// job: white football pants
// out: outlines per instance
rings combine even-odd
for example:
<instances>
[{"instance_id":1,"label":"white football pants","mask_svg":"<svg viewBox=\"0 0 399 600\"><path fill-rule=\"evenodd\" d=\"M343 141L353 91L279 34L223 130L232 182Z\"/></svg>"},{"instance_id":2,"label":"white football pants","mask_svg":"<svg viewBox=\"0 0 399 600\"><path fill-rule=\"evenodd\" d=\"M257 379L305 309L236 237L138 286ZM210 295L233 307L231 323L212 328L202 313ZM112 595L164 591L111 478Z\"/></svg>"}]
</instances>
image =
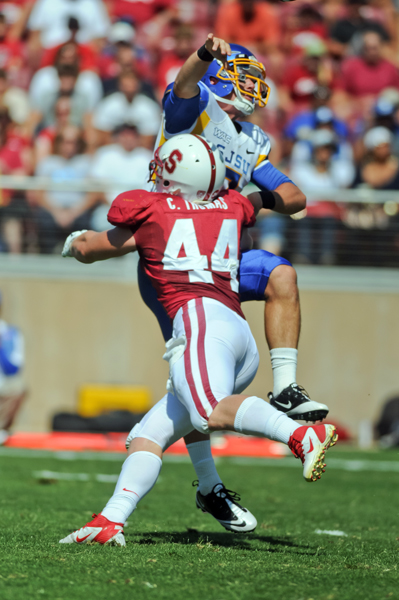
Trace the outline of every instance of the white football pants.
<instances>
[{"instance_id":1,"label":"white football pants","mask_svg":"<svg viewBox=\"0 0 399 600\"><path fill-rule=\"evenodd\" d=\"M176 313L173 325L174 355L169 355L170 376L175 394L188 411L193 427L204 434L209 432L208 419L218 402L229 395L242 392L252 381L257 371L259 360L256 344L247 322L236 313L218 301L207 298L192 299ZM184 348L184 352L178 352L178 345Z\"/></svg>"},{"instance_id":2,"label":"white football pants","mask_svg":"<svg viewBox=\"0 0 399 600\"><path fill-rule=\"evenodd\" d=\"M259 358L255 342L247 322L231 310L215 300L205 298L190 301L184 308L179 310L174 321L174 336L168 346L173 348L164 356L169 360L172 384L178 394L170 392L157 403L132 430L127 439L127 446L133 438L142 437L159 444L163 451L176 441L191 432L193 428L205 433L209 431L207 421L215 405L226 396L244 391L254 378L259 364Z\"/></svg>"}]
</instances>

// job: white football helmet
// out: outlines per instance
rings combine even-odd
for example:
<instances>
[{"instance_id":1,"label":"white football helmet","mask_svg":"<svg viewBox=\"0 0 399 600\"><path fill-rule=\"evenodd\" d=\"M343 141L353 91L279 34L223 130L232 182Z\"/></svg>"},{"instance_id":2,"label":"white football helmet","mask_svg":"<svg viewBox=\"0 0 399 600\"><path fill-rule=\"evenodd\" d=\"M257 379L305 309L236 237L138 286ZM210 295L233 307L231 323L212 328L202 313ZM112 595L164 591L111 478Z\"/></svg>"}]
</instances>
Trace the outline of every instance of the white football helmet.
<instances>
[{"instance_id":1,"label":"white football helmet","mask_svg":"<svg viewBox=\"0 0 399 600\"><path fill-rule=\"evenodd\" d=\"M150 165L150 179L154 180L156 192L176 194L191 202L203 203L212 201L223 187L225 176L225 164L218 148L210 144L203 138L194 134L179 134L168 140L155 151L154 158Z\"/></svg>"}]
</instances>

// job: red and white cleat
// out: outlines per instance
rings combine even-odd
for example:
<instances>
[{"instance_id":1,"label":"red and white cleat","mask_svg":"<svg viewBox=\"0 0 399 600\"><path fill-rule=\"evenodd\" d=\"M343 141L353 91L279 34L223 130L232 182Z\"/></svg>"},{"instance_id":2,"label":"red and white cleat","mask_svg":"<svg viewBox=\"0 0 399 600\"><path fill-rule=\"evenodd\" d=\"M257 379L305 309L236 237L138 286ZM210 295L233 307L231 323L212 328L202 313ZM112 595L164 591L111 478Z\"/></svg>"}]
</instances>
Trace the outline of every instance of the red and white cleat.
<instances>
[{"instance_id":1,"label":"red and white cleat","mask_svg":"<svg viewBox=\"0 0 399 600\"><path fill-rule=\"evenodd\" d=\"M333 446L338 440L336 429L333 425L326 425L303 426L298 428L291 436L288 445L291 450L296 457L301 459L303 464L303 475L307 482L316 481L321 478L326 466L324 459L325 453L329 447Z\"/></svg>"},{"instance_id":2,"label":"red and white cleat","mask_svg":"<svg viewBox=\"0 0 399 600\"><path fill-rule=\"evenodd\" d=\"M93 520L78 530L72 533L63 539L61 539L59 543L76 543L81 544L92 543L96 543L120 546L126 546L126 543L123 531L123 524L112 522L102 515L93 514Z\"/></svg>"}]
</instances>

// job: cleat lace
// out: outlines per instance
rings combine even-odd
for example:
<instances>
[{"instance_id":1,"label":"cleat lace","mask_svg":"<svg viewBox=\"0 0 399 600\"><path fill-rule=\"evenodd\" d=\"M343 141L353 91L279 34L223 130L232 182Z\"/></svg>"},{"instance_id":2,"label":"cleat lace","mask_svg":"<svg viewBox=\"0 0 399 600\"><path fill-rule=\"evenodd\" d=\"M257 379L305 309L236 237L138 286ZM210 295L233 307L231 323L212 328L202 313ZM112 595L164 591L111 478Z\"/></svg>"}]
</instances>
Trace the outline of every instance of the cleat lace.
<instances>
[{"instance_id":1,"label":"cleat lace","mask_svg":"<svg viewBox=\"0 0 399 600\"><path fill-rule=\"evenodd\" d=\"M231 490L226 489L223 485L219 490L215 491L216 486L215 485L211 493L213 493L218 497L222 499L228 499L235 503L237 503L241 500L241 496L237 493ZM219 485L221 484L216 484Z\"/></svg>"},{"instance_id":2,"label":"cleat lace","mask_svg":"<svg viewBox=\"0 0 399 600\"><path fill-rule=\"evenodd\" d=\"M295 456L296 458L300 458L302 462L303 463L305 459L303 447L301 442L295 439L292 434L289 441L288 445L291 450Z\"/></svg>"},{"instance_id":3,"label":"cleat lace","mask_svg":"<svg viewBox=\"0 0 399 600\"><path fill-rule=\"evenodd\" d=\"M228 499L237 504L241 499L241 497L238 493L228 489L223 485L223 484L219 483L215 485L210 493L213 494L219 498L224 499ZM199 487L199 480L195 480L191 483L193 487ZM219 490L215 490L218 486Z\"/></svg>"},{"instance_id":4,"label":"cleat lace","mask_svg":"<svg viewBox=\"0 0 399 600\"><path fill-rule=\"evenodd\" d=\"M308 400L310 400L310 396L303 386L296 383L293 383L284 390L282 391L288 396L293 397L294 400L303 400L304 396ZM269 392L267 396L271 400L278 398L279 396L274 397L272 392Z\"/></svg>"},{"instance_id":5,"label":"cleat lace","mask_svg":"<svg viewBox=\"0 0 399 600\"><path fill-rule=\"evenodd\" d=\"M292 384L291 389L293 390L294 394L294 398L302 396L306 396L306 398L310 400L310 396L309 395L303 386L300 385L295 383L296 384Z\"/></svg>"}]
</instances>

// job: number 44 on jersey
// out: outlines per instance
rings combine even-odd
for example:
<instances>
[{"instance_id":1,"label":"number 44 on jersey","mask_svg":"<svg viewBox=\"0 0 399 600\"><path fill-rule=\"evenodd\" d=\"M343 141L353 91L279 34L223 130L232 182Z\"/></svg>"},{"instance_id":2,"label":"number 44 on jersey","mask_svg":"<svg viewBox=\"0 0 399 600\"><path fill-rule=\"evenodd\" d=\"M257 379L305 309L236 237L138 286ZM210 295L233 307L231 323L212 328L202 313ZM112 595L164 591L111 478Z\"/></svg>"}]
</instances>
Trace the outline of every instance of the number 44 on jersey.
<instances>
[{"instance_id":1,"label":"number 44 on jersey","mask_svg":"<svg viewBox=\"0 0 399 600\"><path fill-rule=\"evenodd\" d=\"M238 293L238 286L237 276L239 264L238 253L238 228L236 219L224 219L216 243L209 260L208 256L200 254L193 218L184 218L176 220L166 245L162 262L165 270L187 271L190 283L200 282L214 284L213 272L230 273L230 283L232 291Z\"/></svg>"}]
</instances>

